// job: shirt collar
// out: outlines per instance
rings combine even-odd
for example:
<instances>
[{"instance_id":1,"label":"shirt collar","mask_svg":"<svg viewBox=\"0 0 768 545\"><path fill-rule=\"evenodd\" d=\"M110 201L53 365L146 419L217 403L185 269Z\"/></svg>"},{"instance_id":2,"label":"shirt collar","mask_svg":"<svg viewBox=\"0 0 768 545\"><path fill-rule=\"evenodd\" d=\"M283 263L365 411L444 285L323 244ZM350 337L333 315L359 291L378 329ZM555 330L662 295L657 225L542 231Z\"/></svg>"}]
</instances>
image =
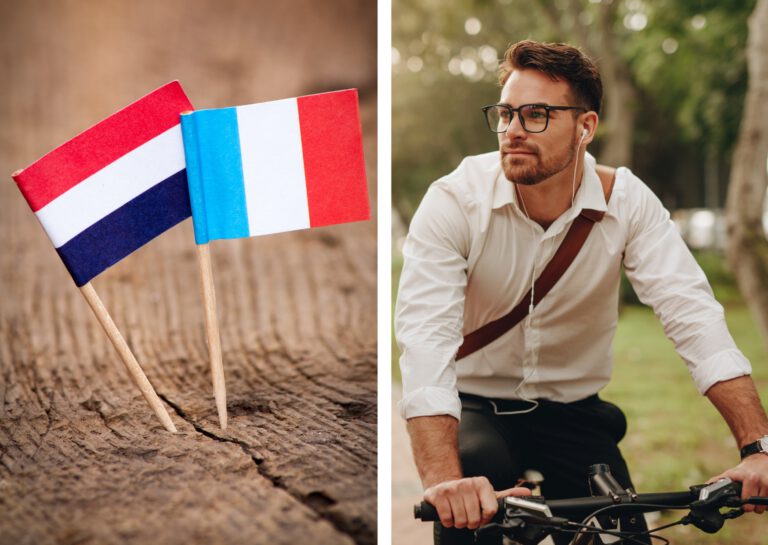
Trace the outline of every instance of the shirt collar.
<instances>
[{"instance_id":1,"label":"shirt collar","mask_svg":"<svg viewBox=\"0 0 768 545\"><path fill-rule=\"evenodd\" d=\"M504 174L501 164L500 157L496 162L494 187L493 191L492 208L495 209L501 208L508 204L515 204L517 207L517 200L514 188L514 184L508 180Z\"/></svg>"},{"instance_id":2,"label":"shirt collar","mask_svg":"<svg viewBox=\"0 0 768 545\"><path fill-rule=\"evenodd\" d=\"M605 212L608 210L602 183L596 170L596 159L591 155L585 152L584 171L582 179L582 183L576 195L574 202L574 208L580 212L583 209L590 209Z\"/></svg>"}]
</instances>

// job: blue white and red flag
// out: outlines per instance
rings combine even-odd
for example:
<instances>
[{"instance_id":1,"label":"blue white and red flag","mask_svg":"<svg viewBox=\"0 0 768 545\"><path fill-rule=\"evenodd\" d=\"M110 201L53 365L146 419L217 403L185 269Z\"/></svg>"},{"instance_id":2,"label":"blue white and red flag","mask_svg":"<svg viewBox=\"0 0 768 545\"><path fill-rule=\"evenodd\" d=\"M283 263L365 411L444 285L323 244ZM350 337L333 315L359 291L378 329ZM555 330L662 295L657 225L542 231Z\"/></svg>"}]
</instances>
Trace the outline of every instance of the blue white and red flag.
<instances>
[{"instance_id":1,"label":"blue white and red flag","mask_svg":"<svg viewBox=\"0 0 768 545\"><path fill-rule=\"evenodd\" d=\"M210 240L253 236L367 220L370 214L357 90L345 90L235 107L195 111L181 116L196 244L205 244Z\"/></svg>"}]
</instances>

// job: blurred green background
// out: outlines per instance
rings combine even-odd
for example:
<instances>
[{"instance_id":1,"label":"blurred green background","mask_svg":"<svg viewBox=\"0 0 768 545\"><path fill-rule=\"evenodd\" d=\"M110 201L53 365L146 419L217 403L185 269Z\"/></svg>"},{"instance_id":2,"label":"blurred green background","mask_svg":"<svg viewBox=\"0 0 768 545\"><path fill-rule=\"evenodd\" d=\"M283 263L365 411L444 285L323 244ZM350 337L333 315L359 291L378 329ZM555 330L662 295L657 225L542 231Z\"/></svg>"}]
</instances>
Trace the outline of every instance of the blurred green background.
<instances>
[{"instance_id":1,"label":"blurred green background","mask_svg":"<svg viewBox=\"0 0 768 545\"><path fill-rule=\"evenodd\" d=\"M754 377L764 403L768 400L768 351L725 263L721 217L747 84L745 53L748 18L755 4L754 0L503 0L487 1L393 0L393 116L392 125L393 183L393 305L402 264L400 249L410 219L430 183L454 169L464 156L497 149L496 138L485 129L480 106L498 101L497 65L508 45L522 39L568 42L579 47L598 63L603 79L605 95L597 139L588 149L602 164L630 166L662 200L688 236L694 209L707 211L708 236L688 239L726 311L728 325L738 345L753 364ZM738 451L727 427L713 407L695 389L685 367L650 309L640 305L627 281L623 281L621 318L614 346L614 379L602 394L624 408L631 428L622 445L640 492L687 488L738 463ZM663 533L675 544L721 543L765 545L765 518L752 515L733 521L720 533L710 537L686 526ZM392 375L398 392L398 348L392 339ZM666 514L656 525L674 520ZM397 467L393 467L393 481L398 481Z\"/></svg>"},{"instance_id":2,"label":"blurred green background","mask_svg":"<svg viewBox=\"0 0 768 545\"><path fill-rule=\"evenodd\" d=\"M744 48L747 36L747 21L755 0L458 0L448 3L437 0L393 0L393 107L392 137L394 206L406 224L429 183L455 168L462 157L495 149L497 139L485 128L480 107L498 101L497 62L509 44L528 38L545 41L564 41L578 46L598 63L602 75L605 95L598 136L589 149L603 164L630 166L657 194L669 208L716 207L723 205L733 148L737 138L747 80Z\"/></svg>"}]
</instances>

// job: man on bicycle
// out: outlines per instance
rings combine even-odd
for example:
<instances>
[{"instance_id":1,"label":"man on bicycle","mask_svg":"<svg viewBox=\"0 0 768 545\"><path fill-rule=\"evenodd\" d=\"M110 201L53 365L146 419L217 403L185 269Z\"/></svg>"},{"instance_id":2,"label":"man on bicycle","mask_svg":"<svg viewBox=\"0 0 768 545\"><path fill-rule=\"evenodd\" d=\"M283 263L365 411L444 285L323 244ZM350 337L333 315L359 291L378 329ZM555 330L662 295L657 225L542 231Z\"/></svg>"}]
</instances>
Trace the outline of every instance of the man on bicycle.
<instances>
[{"instance_id":1,"label":"man on bicycle","mask_svg":"<svg viewBox=\"0 0 768 545\"><path fill-rule=\"evenodd\" d=\"M593 62L572 46L524 41L509 47L500 68L500 103L484 108L490 130L498 134L500 151L466 158L456 170L431 185L413 219L403 251L405 259L396 306L396 334L400 348L404 393L399 409L406 420L416 461L426 491L423 498L437 507L442 525L436 525L436 544L472 543L472 530L488 522L497 509L496 491L513 488L525 469L534 468L544 473L543 492L549 499L589 495L585 475L590 463L608 463L621 486L631 487L630 475L617 445L627 429L622 410L596 395L611 379L611 346L618 318L618 290L622 266L641 300L652 307L688 368L698 389L710 399L728 423L744 456L742 463L723 474L743 483L743 497L768 494L768 455L758 451L768 443L768 420L750 376L751 365L735 346L706 279L657 198L629 169L601 167L584 149L596 134L602 96L601 78ZM545 296L537 300L535 283L580 214L597 212L597 219L572 262ZM456 359L465 336L522 305L525 317L496 339ZM523 298L532 289L533 305ZM503 491L522 495L521 488Z\"/></svg>"}]
</instances>

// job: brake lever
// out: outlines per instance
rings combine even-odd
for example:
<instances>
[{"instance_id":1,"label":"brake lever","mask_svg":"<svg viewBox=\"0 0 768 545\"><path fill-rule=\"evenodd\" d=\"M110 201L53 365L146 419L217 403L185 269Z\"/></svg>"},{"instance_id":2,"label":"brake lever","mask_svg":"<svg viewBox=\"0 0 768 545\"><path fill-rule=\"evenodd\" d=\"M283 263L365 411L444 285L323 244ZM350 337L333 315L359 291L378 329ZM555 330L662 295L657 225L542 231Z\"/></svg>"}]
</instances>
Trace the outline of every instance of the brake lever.
<instances>
[{"instance_id":1,"label":"brake lever","mask_svg":"<svg viewBox=\"0 0 768 545\"><path fill-rule=\"evenodd\" d=\"M510 527L497 523L490 523L475 530L474 534L476 543L483 543L491 539L490 543L496 543L500 542L500 538L504 535L504 529ZM517 525L522 524L520 520Z\"/></svg>"},{"instance_id":2,"label":"brake lever","mask_svg":"<svg viewBox=\"0 0 768 545\"><path fill-rule=\"evenodd\" d=\"M683 524L692 524L703 532L710 533L715 533L721 529L725 520L735 518L743 514L741 496L741 483L735 482L728 478L723 478L711 484L699 488L699 499L690 504L691 511L683 520ZM729 507L733 509L724 513L719 512L722 507Z\"/></svg>"},{"instance_id":3,"label":"brake lever","mask_svg":"<svg viewBox=\"0 0 768 545\"><path fill-rule=\"evenodd\" d=\"M534 545L539 543L554 531L569 524L568 519L560 517L542 515L508 507L506 515L503 523L493 523L482 527L475 531L475 535L477 543L484 543L484 539L493 538L497 539L503 535L522 545Z\"/></svg>"},{"instance_id":4,"label":"brake lever","mask_svg":"<svg viewBox=\"0 0 768 545\"><path fill-rule=\"evenodd\" d=\"M745 504L758 505L768 505L768 497L762 496L752 496L744 500L740 500L742 489L742 484L736 481L732 481L728 478L723 478L709 485L701 485L690 488L695 492L699 492L699 500L691 505L703 505L712 503L716 503L726 497L727 503L722 506L731 507L738 507Z\"/></svg>"},{"instance_id":5,"label":"brake lever","mask_svg":"<svg viewBox=\"0 0 768 545\"><path fill-rule=\"evenodd\" d=\"M735 482L728 478L722 478L715 482L705 486L699 489L699 499L691 503L691 507L698 509L716 506L717 507L739 507L743 504L740 498L741 494L741 483Z\"/></svg>"}]
</instances>

